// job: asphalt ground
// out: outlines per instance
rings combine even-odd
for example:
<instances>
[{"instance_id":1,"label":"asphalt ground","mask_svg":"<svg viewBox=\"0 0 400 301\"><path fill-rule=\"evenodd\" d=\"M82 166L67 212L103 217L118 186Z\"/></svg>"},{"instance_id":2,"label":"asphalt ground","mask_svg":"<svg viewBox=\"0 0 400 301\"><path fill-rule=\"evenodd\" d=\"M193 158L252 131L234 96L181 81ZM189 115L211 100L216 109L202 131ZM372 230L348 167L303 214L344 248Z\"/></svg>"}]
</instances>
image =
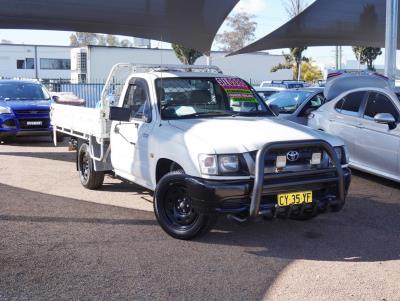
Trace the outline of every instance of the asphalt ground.
<instances>
[{"instance_id":1,"label":"asphalt ground","mask_svg":"<svg viewBox=\"0 0 400 301\"><path fill-rule=\"evenodd\" d=\"M16 140L9 145L0 144L0 300L263 300L400 300L400 184L358 172L354 173L352 186L345 209L337 214L326 214L306 222L288 220L262 221L242 226L221 218L215 230L206 236L192 241L178 241L165 234L158 225L151 210L151 193L137 186L108 178L101 191L87 191L80 186L74 163L74 154L67 151L66 146L54 147L46 139Z\"/></svg>"}]
</instances>

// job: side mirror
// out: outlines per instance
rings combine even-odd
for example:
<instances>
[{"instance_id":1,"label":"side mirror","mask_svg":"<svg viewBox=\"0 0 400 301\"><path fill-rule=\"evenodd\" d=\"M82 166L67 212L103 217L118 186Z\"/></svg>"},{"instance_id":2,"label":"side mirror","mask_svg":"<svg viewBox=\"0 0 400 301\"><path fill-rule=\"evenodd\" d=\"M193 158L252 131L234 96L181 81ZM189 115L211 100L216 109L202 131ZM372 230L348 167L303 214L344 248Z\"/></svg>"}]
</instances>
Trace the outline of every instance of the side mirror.
<instances>
[{"instance_id":1,"label":"side mirror","mask_svg":"<svg viewBox=\"0 0 400 301\"><path fill-rule=\"evenodd\" d=\"M374 117L374 121L377 123L382 124L387 124L391 130L392 130L396 128L396 120L392 114L388 113L379 113Z\"/></svg>"},{"instance_id":2,"label":"side mirror","mask_svg":"<svg viewBox=\"0 0 400 301\"><path fill-rule=\"evenodd\" d=\"M51 97L53 101L57 103L59 101L60 97L56 95L54 95Z\"/></svg>"},{"instance_id":3,"label":"side mirror","mask_svg":"<svg viewBox=\"0 0 400 301\"><path fill-rule=\"evenodd\" d=\"M274 104L270 104L269 107L272 112L277 116L279 116L280 112L280 110L279 106L278 106Z\"/></svg>"},{"instance_id":4,"label":"side mirror","mask_svg":"<svg viewBox=\"0 0 400 301\"><path fill-rule=\"evenodd\" d=\"M310 107L311 108L307 108L306 111L305 109L301 115L305 117L308 117L312 112L316 110L316 108Z\"/></svg>"},{"instance_id":5,"label":"side mirror","mask_svg":"<svg viewBox=\"0 0 400 301\"><path fill-rule=\"evenodd\" d=\"M109 119L113 121L122 121L126 122L130 121L131 117L131 110L130 108L126 108L114 107L112 106L108 109L110 109Z\"/></svg>"}]
</instances>

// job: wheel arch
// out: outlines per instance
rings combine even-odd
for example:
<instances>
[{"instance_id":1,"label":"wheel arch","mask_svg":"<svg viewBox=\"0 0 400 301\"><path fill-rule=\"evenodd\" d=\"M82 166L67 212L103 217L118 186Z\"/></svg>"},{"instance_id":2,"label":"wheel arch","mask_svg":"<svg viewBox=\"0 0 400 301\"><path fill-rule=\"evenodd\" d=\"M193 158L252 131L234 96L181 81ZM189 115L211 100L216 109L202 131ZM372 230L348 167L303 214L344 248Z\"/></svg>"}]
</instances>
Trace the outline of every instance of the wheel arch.
<instances>
[{"instance_id":1,"label":"wheel arch","mask_svg":"<svg viewBox=\"0 0 400 301\"><path fill-rule=\"evenodd\" d=\"M155 177L156 183L158 183L164 175L170 172L180 170L184 170L184 169L180 164L173 160L166 158L159 158L156 165Z\"/></svg>"}]
</instances>

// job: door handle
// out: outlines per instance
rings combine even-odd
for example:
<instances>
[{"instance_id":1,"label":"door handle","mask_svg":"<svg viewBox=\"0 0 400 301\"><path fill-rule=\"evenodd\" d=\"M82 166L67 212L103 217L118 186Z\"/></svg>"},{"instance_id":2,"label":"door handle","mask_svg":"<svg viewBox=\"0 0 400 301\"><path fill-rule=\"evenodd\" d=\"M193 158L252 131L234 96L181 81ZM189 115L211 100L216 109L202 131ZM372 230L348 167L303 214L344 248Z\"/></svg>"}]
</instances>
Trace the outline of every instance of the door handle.
<instances>
[{"instance_id":1,"label":"door handle","mask_svg":"<svg viewBox=\"0 0 400 301\"><path fill-rule=\"evenodd\" d=\"M364 128L364 127L363 123L356 123L355 127L356 126L358 128Z\"/></svg>"}]
</instances>

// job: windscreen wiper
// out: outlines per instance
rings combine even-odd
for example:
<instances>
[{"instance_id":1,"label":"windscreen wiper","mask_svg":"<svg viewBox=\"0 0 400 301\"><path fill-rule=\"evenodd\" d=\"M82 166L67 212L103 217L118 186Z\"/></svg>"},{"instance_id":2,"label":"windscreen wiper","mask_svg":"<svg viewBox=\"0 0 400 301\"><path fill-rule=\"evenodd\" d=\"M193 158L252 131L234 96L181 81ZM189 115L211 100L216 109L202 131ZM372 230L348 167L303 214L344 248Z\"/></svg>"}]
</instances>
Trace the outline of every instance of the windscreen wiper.
<instances>
[{"instance_id":1,"label":"windscreen wiper","mask_svg":"<svg viewBox=\"0 0 400 301\"><path fill-rule=\"evenodd\" d=\"M206 116L204 117L211 116L231 116L232 114L228 112L198 112L196 113L190 114L181 116L179 116L183 118L190 117L199 117Z\"/></svg>"},{"instance_id":2,"label":"windscreen wiper","mask_svg":"<svg viewBox=\"0 0 400 301\"><path fill-rule=\"evenodd\" d=\"M231 115L232 116L234 117L239 116L258 117L256 116L271 116L271 114L269 112L265 111L255 111L251 112L238 112Z\"/></svg>"}]
</instances>

